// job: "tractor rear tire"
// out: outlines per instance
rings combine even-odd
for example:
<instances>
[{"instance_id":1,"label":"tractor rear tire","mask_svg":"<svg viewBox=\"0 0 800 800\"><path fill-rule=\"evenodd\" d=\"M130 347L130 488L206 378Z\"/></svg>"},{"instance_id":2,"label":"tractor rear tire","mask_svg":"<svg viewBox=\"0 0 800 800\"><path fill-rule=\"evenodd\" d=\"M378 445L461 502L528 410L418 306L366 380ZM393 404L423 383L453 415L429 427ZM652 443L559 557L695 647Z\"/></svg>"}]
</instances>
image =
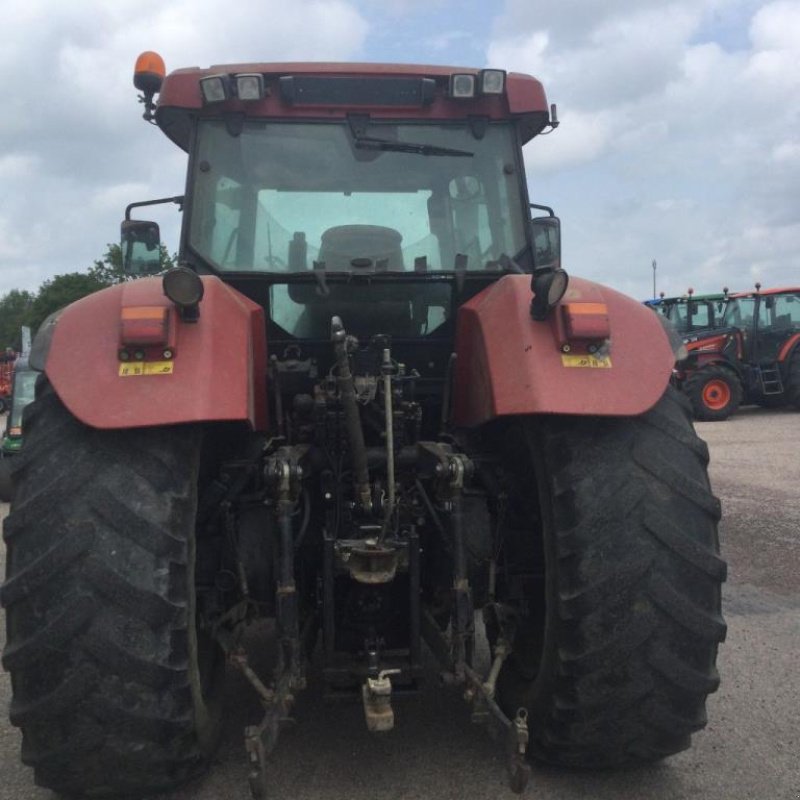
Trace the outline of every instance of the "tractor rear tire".
<instances>
[{"instance_id":1,"label":"tractor rear tire","mask_svg":"<svg viewBox=\"0 0 800 800\"><path fill-rule=\"evenodd\" d=\"M544 576L536 591L529 590L528 609L518 621L513 651L502 667L496 693L501 707L513 718L519 708L527 708L530 731L528 754L533 759L562 766L600 768L659 759L689 747L691 733L705 726L705 697L718 688L717 649L727 630L721 614L721 588L727 566L720 557L717 530L721 506L710 490L707 476L708 448L694 433L686 399L671 387L654 409L639 418L529 418L518 432L528 456L517 459L516 477L531 490L520 502L535 510L541 524Z\"/></svg>"},{"instance_id":2,"label":"tractor rear tire","mask_svg":"<svg viewBox=\"0 0 800 800\"><path fill-rule=\"evenodd\" d=\"M218 650L195 626L195 523L202 430L195 426L117 431L91 430L73 417L45 381L40 381L37 399L26 412L26 448L14 459L15 497L3 528L7 552L7 579L0 592L0 599L7 610L7 642L2 661L12 680L11 722L22 729L22 761L35 769L36 783L70 796L136 796L170 789L201 773L215 748L221 715L219 696L222 660Z\"/></svg>"},{"instance_id":3,"label":"tractor rear tire","mask_svg":"<svg viewBox=\"0 0 800 800\"><path fill-rule=\"evenodd\" d=\"M731 369L718 365L710 365L693 372L684 382L684 390L692 405L695 419L703 421L721 421L726 419L737 410L742 400L743 392L742 385L738 377Z\"/></svg>"},{"instance_id":4,"label":"tractor rear tire","mask_svg":"<svg viewBox=\"0 0 800 800\"><path fill-rule=\"evenodd\" d=\"M786 402L800 411L800 345L798 345L792 355L788 366L785 384L785 394Z\"/></svg>"}]
</instances>

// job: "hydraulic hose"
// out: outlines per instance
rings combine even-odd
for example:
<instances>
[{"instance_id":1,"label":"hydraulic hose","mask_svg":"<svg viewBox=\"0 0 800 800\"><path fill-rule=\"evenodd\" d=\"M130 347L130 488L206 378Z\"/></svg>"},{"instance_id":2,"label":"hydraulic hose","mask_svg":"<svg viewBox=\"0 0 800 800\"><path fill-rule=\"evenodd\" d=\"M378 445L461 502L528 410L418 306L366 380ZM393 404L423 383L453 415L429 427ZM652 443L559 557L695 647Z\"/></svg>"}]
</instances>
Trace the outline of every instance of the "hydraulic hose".
<instances>
[{"instance_id":1,"label":"hydraulic hose","mask_svg":"<svg viewBox=\"0 0 800 800\"><path fill-rule=\"evenodd\" d=\"M383 349L382 370L384 397L386 454L387 482L387 497L381 536L381 540L386 536L394 512L395 502L395 476L394 453L394 418L391 380L392 370L391 354L389 349Z\"/></svg>"},{"instance_id":2,"label":"hydraulic hose","mask_svg":"<svg viewBox=\"0 0 800 800\"><path fill-rule=\"evenodd\" d=\"M372 507L372 502L367 459L367 453L356 398L355 388L347 351L347 337L341 319L335 315L331 321L331 335L337 362L337 383L340 400L344 411L346 427L353 463L356 493L360 507L364 512L369 513Z\"/></svg>"}]
</instances>

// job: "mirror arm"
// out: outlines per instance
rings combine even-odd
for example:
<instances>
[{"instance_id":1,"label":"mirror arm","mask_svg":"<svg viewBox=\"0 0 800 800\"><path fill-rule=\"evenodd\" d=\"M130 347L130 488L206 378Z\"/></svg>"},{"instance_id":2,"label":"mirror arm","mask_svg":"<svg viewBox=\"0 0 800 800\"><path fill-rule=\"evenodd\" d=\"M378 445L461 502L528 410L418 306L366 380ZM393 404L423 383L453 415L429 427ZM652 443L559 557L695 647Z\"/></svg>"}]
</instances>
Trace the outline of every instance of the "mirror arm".
<instances>
[{"instance_id":1,"label":"mirror arm","mask_svg":"<svg viewBox=\"0 0 800 800\"><path fill-rule=\"evenodd\" d=\"M180 206L181 212L184 201L184 195L176 196L145 201L134 202L126 206L125 215L125 220L128 221L131 219L131 211L135 208L167 203L174 203Z\"/></svg>"}]
</instances>

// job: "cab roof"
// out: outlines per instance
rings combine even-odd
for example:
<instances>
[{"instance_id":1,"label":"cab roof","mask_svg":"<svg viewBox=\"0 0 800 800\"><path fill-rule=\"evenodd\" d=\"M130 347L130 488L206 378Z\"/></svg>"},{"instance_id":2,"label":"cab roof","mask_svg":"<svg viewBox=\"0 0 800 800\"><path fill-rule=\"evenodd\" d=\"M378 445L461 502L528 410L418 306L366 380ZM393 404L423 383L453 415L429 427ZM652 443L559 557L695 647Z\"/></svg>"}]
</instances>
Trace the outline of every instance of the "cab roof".
<instances>
[{"instance_id":1,"label":"cab roof","mask_svg":"<svg viewBox=\"0 0 800 800\"><path fill-rule=\"evenodd\" d=\"M164 78L159 94L155 118L164 133L183 149L188 150L193 120L201 116L218 117L233 114L246 118L268 118L286 120L342 120L352 113L367 114L376 121L453 121L482 116L490 121L513 120L518 122L523 143L538 134L550 122L550 111L542 84L534 77L518 73L507 73L503 94L459 98L450 96L448 90L452 76L460 74L478 75L481 71L475 68L375 63L292 62L285 63L264 62L218 65L177 69ZM211 104L204 103L200 85L200 79L218 75L231 76L255 73L264 77L265 95L259 100L242 101L235 97ZM300 80L319 78L318 85L325 87L314 102L300 101L288 96L284 88L287 79L296 78ZM422 103L390 97L393 87L425 80L433 87L432 95ZM369 99L358 102L342 101L351 93L341 88L358 86L366 88L358 96Z\"/></svg>"},{"instance_id":2,"label":"cab roof","mask_svg":"<svg viewBox=\"0 0 800 800\"><path fill-rule=\"evenodd\" d=\"M654 305L684 303L690 300L695 301L722 301L733 295L722 293L698 294L689 295L688 293L680 296L664 297L643 301L648 305Z\"/></svg>"},{"instance_id":3,"label":"cab roof","mask_svg":"<svg viewBox=\"0 0 800 800\"><path fill-rule=\"evenodd\" d=\"M744 292L733 293L729 296L732 298L741 298L759 295L795 294L800 292L800 287L777 287L779 288L760 289L756 290L756 289Z\"/></svg>"}]
</instances>

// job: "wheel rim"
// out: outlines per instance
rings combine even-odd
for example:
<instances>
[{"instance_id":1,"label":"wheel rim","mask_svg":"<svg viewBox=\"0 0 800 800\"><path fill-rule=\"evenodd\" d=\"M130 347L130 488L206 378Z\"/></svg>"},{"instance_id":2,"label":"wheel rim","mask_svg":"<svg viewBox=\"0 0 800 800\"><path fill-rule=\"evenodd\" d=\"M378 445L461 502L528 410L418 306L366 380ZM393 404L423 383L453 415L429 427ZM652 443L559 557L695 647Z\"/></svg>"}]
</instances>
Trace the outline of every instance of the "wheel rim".
<instances>
[{"instance_id":1,"label":"wheel rim","mask_svg":"<svg viewBox=\"0 0 800 800\"><path fill-rule=\"evenodd\" d=\"M729 404L731 396L730 388L724 380L720 379L714 379L707 382L704 387L702 396L704 404L710 409L715 411L723 409Z\"/></svg>"}]
</instances>

